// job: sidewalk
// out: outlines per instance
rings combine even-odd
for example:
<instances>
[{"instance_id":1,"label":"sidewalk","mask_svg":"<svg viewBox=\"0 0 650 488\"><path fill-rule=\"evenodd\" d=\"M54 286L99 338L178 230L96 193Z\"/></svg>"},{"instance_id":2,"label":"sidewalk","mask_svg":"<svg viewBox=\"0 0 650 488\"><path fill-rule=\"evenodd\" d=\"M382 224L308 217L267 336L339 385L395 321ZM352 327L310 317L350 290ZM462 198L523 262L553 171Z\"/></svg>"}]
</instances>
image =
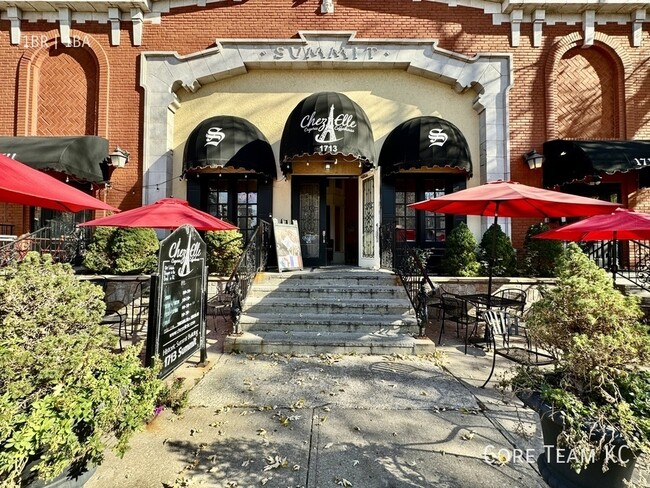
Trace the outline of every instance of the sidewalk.
<instances>
[{"instance_id":1,"label":"sidewalk","mask_svg":"<svg viewBox=\"0 0 650 488\"><path fill-rule=\"evenodd\" d=\"M522 407L518 400L509 398L505 404L501 394L493 388L499 371L485 390L478 389L489 373L492 357L473 347L466 356L453 330L438 349L446 356L441 367L434 358L334 355L307 357L225 355L219 352L223 335L210 333L209 366L203 370L189 363L177 373L197 382L190 395L190 406L179 417L166 410L132 440L130 450L121 461L110 453L86 486L90 488L120 487L126 488L203 486L208 487L392 487L546 487L537 470L536 457L543 452L537 414ZM523 459L489 463L492 453L510 457L515 446ZM504 371L509 365L504 361L499 370Z\"/></svg>"}]
</instances>

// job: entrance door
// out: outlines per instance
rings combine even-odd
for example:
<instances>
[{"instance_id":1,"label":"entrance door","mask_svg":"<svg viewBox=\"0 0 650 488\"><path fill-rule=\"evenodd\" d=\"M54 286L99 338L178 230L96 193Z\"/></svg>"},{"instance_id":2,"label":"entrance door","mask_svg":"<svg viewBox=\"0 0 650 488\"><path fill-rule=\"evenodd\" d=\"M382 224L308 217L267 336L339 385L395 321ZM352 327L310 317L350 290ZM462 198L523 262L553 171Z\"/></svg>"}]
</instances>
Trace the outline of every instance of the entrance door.
<instances>
[{"instance_id":1,"label":"entrance door","mask_svg":"<svg viewBox=\"0 0 650 488\"><path fill-rule=\"evenodd\" d=\"M323 266L327 264L326 201L326 178L305 178L294 176L292 180L292 217L298 221L303 262L305 267Z\"/></svg>"}]
</instances>

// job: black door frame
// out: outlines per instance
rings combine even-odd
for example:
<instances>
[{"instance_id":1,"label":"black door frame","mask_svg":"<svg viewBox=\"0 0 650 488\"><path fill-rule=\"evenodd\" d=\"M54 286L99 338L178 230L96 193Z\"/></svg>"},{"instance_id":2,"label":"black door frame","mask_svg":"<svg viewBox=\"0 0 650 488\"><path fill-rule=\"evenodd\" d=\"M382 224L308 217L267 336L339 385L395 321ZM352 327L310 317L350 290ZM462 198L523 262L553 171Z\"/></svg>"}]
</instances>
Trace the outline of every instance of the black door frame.
<instances>
[{"instance_id":1,"label":"black door frame","mask_svg":"<svg viewBox=\"0 0 650 488\"><path fill-rule=\"evenodd\" d=\"M292 176L291 189L291 208L292 220L297 220L300 234L301 246L303 253L303 265L307 267L327 266L327 239L328 239L326 227L326 200L327 176ZM309 258L304 251L303 229L300 219L300 186L305 183L318 183L320 192L319 201L319 227L318 231L319 253L318 258Z\"/></svg>"}]
</instances>

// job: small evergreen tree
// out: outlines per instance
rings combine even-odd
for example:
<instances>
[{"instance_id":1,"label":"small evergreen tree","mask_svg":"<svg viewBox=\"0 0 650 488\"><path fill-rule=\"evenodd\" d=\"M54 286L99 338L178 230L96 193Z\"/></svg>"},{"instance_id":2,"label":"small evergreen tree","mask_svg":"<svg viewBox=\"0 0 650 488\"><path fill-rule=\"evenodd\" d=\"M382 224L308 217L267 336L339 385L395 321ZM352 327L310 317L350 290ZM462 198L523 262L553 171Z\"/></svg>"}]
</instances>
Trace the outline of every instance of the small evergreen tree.
<instances>
[{"instance_id":1,"label":"small evergreen tree","mask_svg":"<svg viewBox=\"0 0 650 488\"><path fill-rule=\"evenodd\" d=\"M92 272L101 273L129 274L146 273L155 271L157 267L157 252L159 248L158 238L154 230L150 228L128 228L98 227L93 234L93 238L84 256L83 265Z\"/></svg>"},{"instance_id":2,"label":"small evergreen tree","mask_svg":"<svg viewBox=\"0 0 650 488\"><path fill-rule=\"evenodd\" d=\"M499 225L495 223L484 233L479 246L479 258L481 265L481 273L488 276L490 260L493 260L492 271L492 276L515 276L517 263L516 258L516 254L509 237L503 231Z\"/></svg>"},{"instance_id":3,"label":"small evergreen tree","mask_svg":"<svg viewBox=\"0 0 650 488\"><path fill-rule=\"evenodd\" d=\"M210 231L205 233L206 248L208 271L214 273L221 275L229 275L233 270L242 251L243 245L243 241L242 234L237 230L229 230L225 231Z\"/></svg>"},{"instance_id":4,"label":"small evergreen tree","mask_svg":"<svg viewBox=\"0 0 650 488\"><path fill-rule=\"evenodd\" d=\"M115 233L111 242L111 249L113 253L115 262L114 271L117 274L126 274L149 273L155 271L158 263L157 256L157 252L159 248L159 242L156 234L154 230L150 228L119 228Z\"/></svg>"},{"instance_id":5,"label":"small evergreen tree","mask_svg":"<svg viewBox=\"0 0 650 488\"><path fill-rule=\"evenodd\" d=\"M560 259L563 254L563 246L561 242L556 240L538 239L533 238L533 236L550 229L548 225L540 222L531 226L528 230L523 245L524 255L522 265L522 270L527 276L548 277L552 277L556 276L556 268Z\"/></svg>"},{"instance_id":6,"label":"small evergreen tree","mask_svg":"<svg viewBox=\"0 0 650 488\"><path fill-rule=\"evenodd\" d=\"M465 277L478 276L480 268L476 254L477 241L465 223L461 221L448 235L446 241L446 247L443 255L441 264L443 272L447 275L452 276L463 276Z\"/></svg>"}]
</instances>

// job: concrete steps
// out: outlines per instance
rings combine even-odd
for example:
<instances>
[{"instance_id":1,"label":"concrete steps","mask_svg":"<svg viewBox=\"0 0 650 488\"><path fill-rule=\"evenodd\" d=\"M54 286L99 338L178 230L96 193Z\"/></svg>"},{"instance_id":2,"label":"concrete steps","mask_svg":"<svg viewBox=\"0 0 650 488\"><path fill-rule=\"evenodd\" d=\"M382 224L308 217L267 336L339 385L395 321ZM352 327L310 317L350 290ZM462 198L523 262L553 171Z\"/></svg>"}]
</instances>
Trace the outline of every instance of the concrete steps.
<instances>
[{"instance_id":1,"label":"concrete steps","mask_svg":"<svg viewBox=\"0 0 650 488\"><path fill-rule=\"evenodd\" d=\"M240 328L243 334L228 336L225 346L226 351L237 351L251 353L296 353L305 354L354 352L364 354L420 354L433 351L436 347L429 339L416 339L419 329L406 292L396 276L391 272L364 270L357 268L320 268L311 270L279 273L259 273L250 292L241 317Z\"/></svg>"}]
</instances>

